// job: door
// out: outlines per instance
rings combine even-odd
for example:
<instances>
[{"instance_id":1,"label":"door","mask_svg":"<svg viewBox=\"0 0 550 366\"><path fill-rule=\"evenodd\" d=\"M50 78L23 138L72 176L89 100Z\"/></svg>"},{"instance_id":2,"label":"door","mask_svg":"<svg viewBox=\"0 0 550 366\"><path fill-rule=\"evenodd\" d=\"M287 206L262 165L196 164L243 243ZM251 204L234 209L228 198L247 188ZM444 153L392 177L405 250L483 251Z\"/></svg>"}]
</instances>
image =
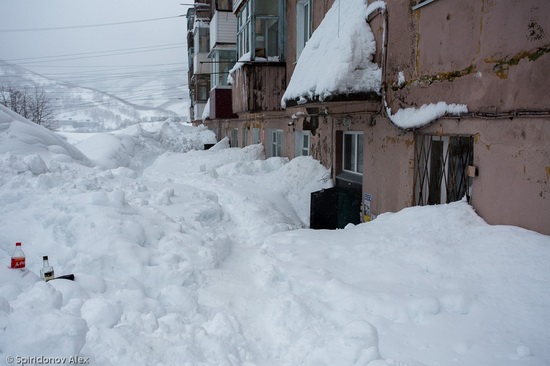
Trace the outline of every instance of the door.
<instances>
[{"instance_id":1,"label":"door","mask_svg":"<svg viewBox=\"0 0 550 366\"><path fill-rule=\"evenodd\" d=\"M332 187L334 188L325 189L311 194L310 216L310 229L327 229L332 230L345 227L348 223L359 224L361 221L361 195L355 191L339 187Z\"/></svg>"}]
</instances>

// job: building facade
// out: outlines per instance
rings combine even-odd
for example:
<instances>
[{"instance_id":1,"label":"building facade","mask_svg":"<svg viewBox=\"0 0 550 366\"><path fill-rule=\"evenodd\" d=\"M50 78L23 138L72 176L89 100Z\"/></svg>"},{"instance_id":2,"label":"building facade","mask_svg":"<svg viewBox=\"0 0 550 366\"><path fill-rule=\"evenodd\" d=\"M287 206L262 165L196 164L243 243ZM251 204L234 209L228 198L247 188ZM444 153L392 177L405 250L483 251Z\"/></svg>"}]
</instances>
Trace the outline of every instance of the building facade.
<instances>
[{"instance_id":1,"label":"building facade","mask_svg":"<svg viewBox=\"0 0 550 366\"><path fill-rule=\"evenodd\" d=\"M373 2L365 14L365 22L376 46L371 61L380 69L378 88L331 93L328 97L310 92L296 98L282 99L296 77L312 52L310 38L326 30L325 24L350 6L364 10L361 0L338 1L294 0L239 0L232 3L232 12L237 19L235 46L237 62L231 73L231 118L196 119L218 132L218 138L228 137L234 146L263 143L267 157L311 155L331 170L336 192L325 192L315 199L325 211L328 204L334 214L330 226L341 227L347 223L373 219L377 215L415 205L439 204L466 199L488 223L515 225L550 235L550 17L550 3L544 0L508 1L504 2L472 0L451 3L441 0L402 2ZM421 124L407 123L426 111L434 114ZM455 104L461 106L458 111L448 107ZM312 205L312 228L316 208ZM345 21L332 19L340 27Z\"/></svg>"}]
</instances>

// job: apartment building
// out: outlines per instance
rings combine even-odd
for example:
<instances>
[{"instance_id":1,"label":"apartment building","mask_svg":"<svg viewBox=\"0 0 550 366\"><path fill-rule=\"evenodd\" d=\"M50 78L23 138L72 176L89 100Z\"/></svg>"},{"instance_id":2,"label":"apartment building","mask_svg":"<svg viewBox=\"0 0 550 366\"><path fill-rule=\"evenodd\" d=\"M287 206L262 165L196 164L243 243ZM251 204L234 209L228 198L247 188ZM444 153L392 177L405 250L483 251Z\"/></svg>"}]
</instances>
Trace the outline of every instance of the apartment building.
<instances>
[{"instance_id":1,"label":"apartment building","mask_svg":"<svg viewBox=\"0 0 550 366\"><path fill-rule=\"evenodd\" d=\"M195 120L217 131L218 138L229 137L233 146L263 143L267 157L311 155L331 169L335 189L314 194L312 201L312 227L343 227L346 223L373 220L377 215L415 205L439 204L466 199L486 221L492 224L512 224L550 235L550 72L550 17L550 3L543 0L520 2L421 0L394 3L378 1L367 4L362 0L234 0L231 11L236 19L235 49L237 61L229 74L231 85L231 118L215 115Z\"/></svg>"}]
</instances>

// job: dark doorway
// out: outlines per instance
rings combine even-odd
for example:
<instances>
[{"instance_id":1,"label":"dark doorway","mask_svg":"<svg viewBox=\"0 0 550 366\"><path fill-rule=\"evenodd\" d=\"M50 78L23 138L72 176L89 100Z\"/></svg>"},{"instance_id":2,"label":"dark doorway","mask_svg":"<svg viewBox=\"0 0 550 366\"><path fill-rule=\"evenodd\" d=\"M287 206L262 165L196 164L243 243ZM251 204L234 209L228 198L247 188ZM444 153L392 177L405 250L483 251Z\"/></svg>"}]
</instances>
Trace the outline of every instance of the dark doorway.
<instances>
[{"instance_id":1,"label":"dark doorway","mask_svg":"<svg viewBox=\"0 0 550 366\"><path fill-rule=\"evenodd\" d=\"M329 229L331 230L344 228L348 223L359 224L361 221L361 191L337 185L338 186L311 193L310 218L310 229Z\"/></svg>"}]
</instances>

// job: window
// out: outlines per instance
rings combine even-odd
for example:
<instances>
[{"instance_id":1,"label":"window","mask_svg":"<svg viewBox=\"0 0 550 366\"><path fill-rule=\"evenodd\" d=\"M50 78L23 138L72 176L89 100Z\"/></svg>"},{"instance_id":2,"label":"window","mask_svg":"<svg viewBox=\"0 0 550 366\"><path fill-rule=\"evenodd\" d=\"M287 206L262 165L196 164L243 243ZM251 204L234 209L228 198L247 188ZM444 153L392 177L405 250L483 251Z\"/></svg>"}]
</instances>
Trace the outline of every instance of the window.
<instances>
[{"instance_id":1,"label":"window","mask_svg":"<svg viewBox=\"0 0 550 366\"><path fill-rule=\"evenodd\" d=\"M228 86L227 78L228 80L229 70L235 65L236 57L236 52L233 50L214 50L213 53L213 61L212 68L213 72L212 77L212 87L223 86Z\"/></svg>"},{"instance_id":2,"label":"window","mask_svg":"<svg viewBox=\"0 0 550 366\"><path fill-rule=\"evenodd\" d=\"M232 11L232 0L215 0L216 10L221 11Z\"/></svg>"},{"instance_id":3,"label":"window","mask_svg":"<svg viewBox=\"0 0 550 366\"><path fill-rule=\"evenodd\" d=\"M195 35L194 46L199 49L198 50L199 53L208 53L210 50L209 29L210 28L202 27L197 27L195 30Z\"/></svg>"},{"instance_id":4,"label":"window","mask_svg":"<svg viewBox=\"0 0 550 366\"><path fill-rule=\"evenodd\" d=\"M241 9L237 16L237 49L239 58L251 51L251 60L260 57L266 58L275 57L283 58L283 53L282 46L284 39L284 18L279 14L284 14L284 1L262 0L249 0Z\"/></svg>"},{"instance_id":5,"label":"window","mask_svg":"<svg viewBox=\"0 0 550 366\"><path fill-rule=\"evenodd\" d=\"M412 3L414 3L414 7L413 5L412 8L413 11L421 8L435 1L436 0L417 0Z\"/></svg>"},{"instance_id":6,"label":"window","mask_svg":"<svg viewBox=\"0 0 550 366\"><path fill-rule=\"evenodd\" d=\"M441 136L417 135L415 139L415 204L420 205L428 205L455 202L465 197L470 202L472 179L467 175L468 167L473 164L473 136Z\"/></svg>"},{"instance_id":7,"label":"window","mask_svg":"<svg viewBox=\"0 0 550 366\"><path fill-rule=\"evenodd\" d=\"M210 87L209 89L209 77L206 75L195 75L198 79L196 82L196 91L195 95L196 97L196 101L205 102L208 100Z\"/></svg>"},{"instance_id":8,"label":"window","mask_svg":"<svg viewBox=\"0 0 550 366\"><path fill-rule=\"evenodd\" d=\"M231 130L230 145L232 147L237 147L239 146L238 139L239 132L238 128L234 128Z\"/></svg>"},{"instance_id":9,"label":"window","mask_svg":"<svg viewBox=\"0 0 550 366\"><path fill-rule=\"evenodd\" d=\"M252 142L253 144L257 144L261 143L260 129L258 128L253 128L252 131Z\"/></svg>"},{"instance_id":10,"label":"window","mask_svg":"<svg viewBox=\"0 0 550 366\"><path fill-rule=\"evenodd\" d=\"M242 145L243 147L247 146L248 142L248 134L249 128L245 127L243 127L242 130Z\"/></svg>"},{"instance_id":11,"label":"window","mask_svg":"<svg viewBox=\"0 0 550 366\"><path fill-rule=\"evenodd\" d=\"M312 0L299 0L297 4L297 19L296 23L297 27L296 36L296 40L297 44L296 49L296 59L298 59L306 43L311 36L312 32L312 5L311 7Z\"/></svg>"},{"instance_id":12,"label":"window","mask_svg":"<svg viewBox=\"0 0 550 366\"><path fill-rule=\"evenodd\" d=\"M193 70L194 68L194 47L190 47L188 50L188 68L189 70Z\"/></svg>"},{"instance_id":13,"label":"window","mask_svg":"<svg viewBox=\"0 0 550 366\"><path fill-rule=\"evenodd\" d=\"M310 156L311 154L311 132L309 131L296 131L296 141L295 156Z\"/></svg>"},{"instance_id":14,"label":"window","mask_svg":"<svg viewBox=\"0 0 550 366\"><path fill-rule=\"evenodd\" d=\"M343 167L344 171L361 174L363 173L363 132L344 132L343 137Z\"/></svg>"},{"instance_id":15,"label":"window","mask_svg":"<svg viewBox=\"0 0 550 366\"><path fill-rule=\"evenodd\" d=\"M283 142L284 130L269 130L268 134L269 138L268 144L269 156L272 157L279 157L283 156Z\"/></svg>"},{"instance_id":16,"label":"window","mask_svg":"<svg viewBox=\"0 0 550 366\"><path fill-rule=\"evenodd\" d=\"M252 0L242 7L242 9L237 15L237 44L238 56L240 57L249 52L250 52L250 44L251 22L251 16Z\"/></svg>"}]
</instances>

